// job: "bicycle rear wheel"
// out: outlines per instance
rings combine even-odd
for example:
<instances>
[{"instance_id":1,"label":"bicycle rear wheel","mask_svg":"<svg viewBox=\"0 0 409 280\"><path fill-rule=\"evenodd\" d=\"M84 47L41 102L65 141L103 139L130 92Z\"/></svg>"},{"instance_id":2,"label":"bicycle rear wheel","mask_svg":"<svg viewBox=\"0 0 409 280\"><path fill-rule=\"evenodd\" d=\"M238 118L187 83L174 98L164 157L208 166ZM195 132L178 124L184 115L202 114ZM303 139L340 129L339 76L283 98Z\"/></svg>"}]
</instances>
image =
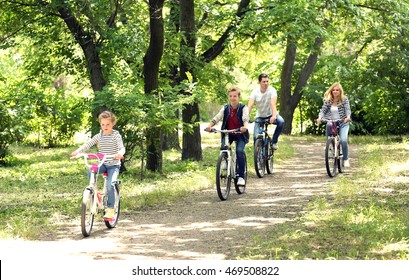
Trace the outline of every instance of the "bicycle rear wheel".
<instances>
[{"instance_id":1,"label":"bicycle rear wheel","mask_svg":"<svg viewBox=\"0 0 409 280\"><path fill-rule=\"evenodd\" d=\"M266 165L265 159L263 156L263 139L257 139L254 146L254 162L256 173L259 178L261 178L264 176L265 172L265 163Z\"/></svg>"},{"instance_id":2,"label":"bicycle rear wheel","mask_svg":"<svg viewBox=\"0 0 409 280\"><path fill-rule=\"evenodd\" d=\"M115 195L115 204L114 206L115 212L114 216L112 220L104 220L105 224L109 229L113 228L117 225L119 217L120 211L120 181L116 181L114 185L115 187L114 191Z\"/></svg>"},{"instance_id":3,"label":"bicycle rear wheel","mask_svg":"<svg viewBox=\"0 0 409 280\"><path fill-rule=\"evenodd\" d=\"M267 155L266 162L266 167L268 175L273 173L274 163L274 149L273 149L270 141L268 141L268 145L266 146L266 150L265 154Z\"/></svg>"},{"instance_id":4,"label":"bicycle rear wheel","mask_svg":"<svg viewBox=\"0 0 409 280\"><path fill-rule=\"evenodd\" d=\"M344 164L343 153L342 146L339 141L338 145L337 158L337 164L339 173L343 173L344 171Z\"/></svg>"},{"instance_id":5,"label":"bicycle rear wheel","mask_svg":"<svg viewBox=\"0 0 409 280\"><path fill-rule=\"evenodd\" d=\"M327 173L329 177L333 177L336 175L337 165L337 161L335 153L335 139L333 138L329 138L327 141L326 145L325 154L325 160Z\"/></svg>"},{"instance_id":6,"label":"bicycle rear wheel","mask_svg":"<svg viewBox=\"0 0 409 280\"><path fill-rule=\"evenodd\" d=\"M228 175L228 157L226 153L224 153L219 156L217 163L216 172L216 185L217 193L221 201L222 200L223 201L227 199L229 195L231 186L231 179L232 179L230 175Z\"/></svg>"},{"instance_id":7,"label":"bicycle rear wheel","mask_svg":"<svg viewBox=\"0 0 409 280\"><path fill-rule=\"evenodd\" d=\"M92 191L88 189L85 189L83 193L83 197L81 215L81 230L84 237L88 237L91 233L93 225L94 219L94 212L93 214L92 209L94 202L94 195Z\"/></svg>"},{"instance_id":8,"label":"bicycle rear wheel","mask_svg":"<svg viewBox=\"0 0 409 280\"><path fill-rule=\"evenodd\" d=\"M247 161L246 156L244 153L245 162L245 166L244 175L243 179L245 180L245 185L237 185L237 180L235 180L235 187L236 191L238 194L242 194L244 193L246 189L247 179ZM237 160L236 162L236 173L237 175L238 165Z\"/></svg>"}]
</instances>

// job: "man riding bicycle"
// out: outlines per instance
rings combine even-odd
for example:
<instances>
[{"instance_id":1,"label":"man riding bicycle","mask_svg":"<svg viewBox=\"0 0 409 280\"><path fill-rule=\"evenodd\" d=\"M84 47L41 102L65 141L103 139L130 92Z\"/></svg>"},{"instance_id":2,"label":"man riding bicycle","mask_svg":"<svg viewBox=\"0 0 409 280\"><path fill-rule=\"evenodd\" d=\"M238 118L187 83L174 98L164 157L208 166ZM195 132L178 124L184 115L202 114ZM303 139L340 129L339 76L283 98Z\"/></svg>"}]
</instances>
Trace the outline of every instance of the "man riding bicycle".
<instances>
[{"instance_id":1,"label":"man riding bicycle","mask_svg":"<svg viewBox=\"0 0 409 280\"><path fill-rule=\"evenodd\" d=\"M271 144L274 150L278 149L278 138L281 133L284 126L284 119L278 114L276 106L277 100L277 92L275 88L269 86L269 78L267 74L260 74L258 78L260 86L254 89L251 94L248 104L249 116L253 107L255 103L257 107L256 119L254 127L254 143L256 142L257 134L259 130L260 124L267 120L272 124L276 124L276 128L273 136L271 142Z\"/></svg>"}]
</instances>

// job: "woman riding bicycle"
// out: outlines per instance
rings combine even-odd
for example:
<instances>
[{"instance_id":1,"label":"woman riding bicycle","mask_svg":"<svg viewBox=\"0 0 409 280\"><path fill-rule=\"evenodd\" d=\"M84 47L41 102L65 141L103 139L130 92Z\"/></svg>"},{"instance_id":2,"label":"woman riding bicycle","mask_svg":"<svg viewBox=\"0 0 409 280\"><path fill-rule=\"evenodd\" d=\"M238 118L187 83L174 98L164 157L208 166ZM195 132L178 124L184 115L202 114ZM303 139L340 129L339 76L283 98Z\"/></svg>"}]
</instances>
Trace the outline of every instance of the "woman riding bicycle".
<instances>
[{"instance_id":1,"label":"woman riding bicycle","mask_svg":"<svg viewBox=\"0 0 409 280\"><path fill-rule=\"evenodd\" d=\"M240 90L236 87L232 87L228 89L228 95L229 103L222 107L218 114L214 116L212 120L205 129L208 132L210 132L212 127L216 124L221 120L223 120L222 124L221 129L226 129L230 130L239 128L241 133L237 134L229 134L229 141L230 145L233 141L236 141L236 151L238 166L238 173L239 177L236 185L245 185L244 175L245 169L245 157L244 150L245 146L249 141L248 123L249 119L248 107L239 102L240 96ZM222 146L225 140L222 137Z\"/></svg>"},{"instance_id":2,"label":"woman riding bicycle","mask_svg":"<svg viewBox=\"0 0 409 280\"><path fill-rule=\"evenodd\" d=\"M348 99L344 94L341 84L337 82L332 85L324 94L324 102L322 107L319 113L319 118L316 120L319 125L322 121L322 119L331 120L343 120L343 123L340 124L340 142L342 146L344 164L345 168L350 166L348 155L348 139L349 123L351 120L351 112L350 105ZM327 122L326 128L326 132L327 138L331 135L332 126L332 122Z\"/></svg>"},{"instance_id":3,"label":"woman riding bicycle","mask_svg":"<svg viewBox=\"0 0 409 280\"><path fill-rule=\"evenodd\" d=\"M100 133L96 134L88 141L74 152L70 154L71 158L95 145L98 145L98 152L102 154L115 154L115 160L107 161L103 164L99 170L99 174L108 172L107 183L107 193L108 195L107 208L105 212L104 219L113 219L115 212L114 206L115 202L115 198L114 187L112 183L116 181L119 174L120 166L120 160L125 153L125 148L123 144L122 138L119 132L113 129L116 123L116 117L111 111L104 111L98 116L101 129ZM90 176L90 172L88 169L88 175Z\"/></svg>"}]
</instances>

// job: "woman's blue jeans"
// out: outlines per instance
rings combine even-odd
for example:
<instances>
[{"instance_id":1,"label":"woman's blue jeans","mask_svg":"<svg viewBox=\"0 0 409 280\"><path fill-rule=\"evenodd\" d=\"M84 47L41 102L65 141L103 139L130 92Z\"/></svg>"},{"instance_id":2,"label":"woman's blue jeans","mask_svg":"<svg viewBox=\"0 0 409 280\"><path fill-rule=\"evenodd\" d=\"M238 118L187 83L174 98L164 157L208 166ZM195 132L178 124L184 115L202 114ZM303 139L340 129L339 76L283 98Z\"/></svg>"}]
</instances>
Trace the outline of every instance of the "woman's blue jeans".
<instances>
[{"instance_id":1,"label":"woman's blue jeans","mask_svg":"<svg viewBox=\"0 0 409 280\"><path fill-rule=\"evenodd\" d=\"M107 203L107 207L110 208L114 208L115 204L115 200L114 185L111 183L117 181L119 174L120 166L116 165L112 166L108 166L104 164L100 167L98 174L103 174L101 173L107 172L108 173L107 180L107 196L108 198ZM91 170L88 170L88 178L90 178L91 174Z\"/></svg>"},{"instance_id":2,"label":"woman's blue jeans","mask_svg":"<svg viewBox=\"0 0 409 280\"><path fill-rule=\"evenodd\" d=\"M285 121L284 120L279 114L277 114L275 122L273 124L277 125L276 126L271 142L274 144L278 142L278 139L283 129ZM260 122L262 123L271 118L271 116L267 116L269 117L257 117L255 121L254 128L254 133L253 131L254 139L254 144L255 144L259 131L260 126Z\"/></svg>"},{"instance_id":3,"label":"woman's blue jeans","mask_svg":"<svg viewBox=\"0 0 409 280\"><path fill-rule=\"evenodd\" d=\"M345 124L341 124L339 132L340 134L340 142L342 146L343 155L343 159L347 161L349 157L348 156L349 151L348 150L348 139L349 123L343 123ZM332 126L332 122L328 122L326 126L326 133L327 139L331 134Z\"/></svg>"},{"instance_id":4,"label":"woman's blue jeans","mask_svg":"<svg viewBox=\"0 0 409 280\"><path fill-rule=\"evenodd\" d=\"M230 145L233 141L236 141L236 155L238 167L238 171L237 172L239 176L240 177L244 178L245 164L245 154L244 150L246 143L243 135L236 135L230 134L229 137L229 141ZM224 143L222 137L222 147Z\"/></svg>"}]
</instances>

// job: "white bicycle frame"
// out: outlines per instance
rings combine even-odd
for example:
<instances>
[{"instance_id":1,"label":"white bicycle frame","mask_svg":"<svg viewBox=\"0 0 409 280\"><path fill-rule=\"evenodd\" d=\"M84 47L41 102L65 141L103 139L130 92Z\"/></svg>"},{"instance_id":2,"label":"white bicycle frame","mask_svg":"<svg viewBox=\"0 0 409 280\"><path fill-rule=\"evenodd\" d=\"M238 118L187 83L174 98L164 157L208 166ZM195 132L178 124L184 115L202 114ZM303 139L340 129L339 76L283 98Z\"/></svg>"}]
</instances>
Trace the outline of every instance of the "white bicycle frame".
<instances>
[{"instance_id":1,"label":"white bicycle frame","mask_svg":"<svg viewBox=\"0 0 409 280\"><path fill-rule=\"evenodd\" d=\"M91 170L89 185L84 189L83 194L83 198L86 199L85 192L91 191L93 194L95 203L91 206L91 212L95 214L98 212L98 209L104 209L104 199L106 194L106 190L107 174L105 173L102 174L104 179L103 188L102 192L98 191L97 184L97 176L99 172L100 167L104 164L105 161L115 159L115 155L93 154L80 153L71 158L77 158L84 157L84 164ZM87 159L97 159L99 163L95 164L90 164ZM86 201L83 202L86 203Z\"/></svg>"},{"instance_id":2,"label":"white bicycle frame","mask_svg":"<svg viewBox=\"0 0 409 280\"><path fill-rule=\"evenodd\" d=\"M218 132L222 134L223 134L224 138L223 148L220 152L220 155L227 152L228 158L227 176L232 176L230 177L234 179L236 176L236 170L235 166L236 158L236 153L234 153L234 157L232 157L231 146L229 142L229 133L239 132L239 129L225 130L227 129L222 130L212 129L212 132L216 133Z\"/></svg>"}]
</instances>

